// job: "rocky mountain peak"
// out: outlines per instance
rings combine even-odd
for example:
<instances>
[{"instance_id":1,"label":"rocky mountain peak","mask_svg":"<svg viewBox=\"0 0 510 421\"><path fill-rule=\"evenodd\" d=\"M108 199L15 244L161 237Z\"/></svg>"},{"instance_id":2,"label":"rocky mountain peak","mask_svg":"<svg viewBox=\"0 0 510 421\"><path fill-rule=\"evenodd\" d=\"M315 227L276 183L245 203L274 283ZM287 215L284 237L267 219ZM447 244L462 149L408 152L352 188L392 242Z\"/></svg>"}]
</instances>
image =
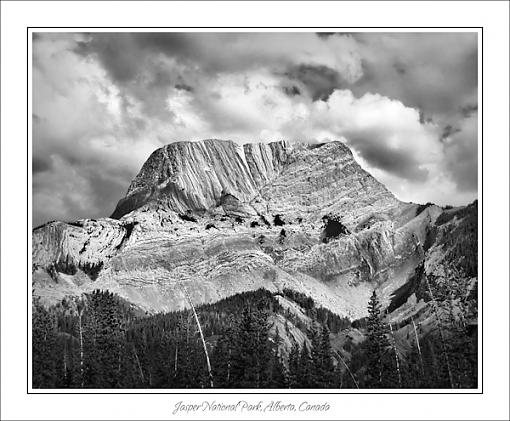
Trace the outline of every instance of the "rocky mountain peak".
<instances>
[{"instance_id":1,"label":"rocky mountain peak","mask_svg":"<svg viewBox=\"0 0 510 421\"><path fill-rule=\"evenodd\" d=\"M375 288L385 304L401 305L412 295L416 281L416 269L423 266L426 271L440 271L445 256L456 256L464 250L463 245L449 251L444 247L454 247L443 238L450 238L455 227L461 231L477 218L465 218L471 211L462 209L445 211L436 205L419 205L400 202L380 183L358 164L347 146L340 142L318 144L281 142L237 144L233 142L213 139L196 142L176 142L155 150L131 184L126 196L120 200L112 218L49 223L34 230L32 257L34 291L50 304L66 296L76 295L99 288L115 292L127 301L148 312L169 311L187 306L183 285L195 303L209 303L242 292L264 288L274 292L289 288L311 297L319 304L342 316L355 319L366 315L366 304Z\"/></svg>"},{"instance_id":2,"label":"rocky mountain peak","mask_svg":"<svg viewBox=\"0 0 510 421\"><path fill-rule=\"evenodd\" d=\"M215 212L222 206L224 212L239 216L265 215L272 213L300 213L305 218L318 219L324 207L330 211L339 206L345 211L349 203L363 205L379 202L384 206L395 205L396 200L387 189L359 166L347 146L339 141L317 144L281 141L268 143L249 143L242 145L227 140L209 139L195 142L175 142L156 150L147 160L139 173L132 182L125 197L120 200L111 217L117 219L152 202L162 203L170 210L178 213Z\"/></svg>"}]
</instances>

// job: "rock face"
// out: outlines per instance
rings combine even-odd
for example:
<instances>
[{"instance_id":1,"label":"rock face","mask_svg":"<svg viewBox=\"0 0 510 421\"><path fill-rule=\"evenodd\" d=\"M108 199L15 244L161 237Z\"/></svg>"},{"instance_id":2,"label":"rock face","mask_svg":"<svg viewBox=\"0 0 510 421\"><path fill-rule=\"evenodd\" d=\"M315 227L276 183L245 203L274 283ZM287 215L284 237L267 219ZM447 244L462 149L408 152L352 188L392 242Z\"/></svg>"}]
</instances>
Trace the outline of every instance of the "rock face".
<instances>
[{"instance_id":1,"label":"rock face","mask_svg":"<svg viewBox=\"0 0 510 421\"><path fill-rule=\"evenodd\" d=\"M206 140L198 142L178 142L167 145L155 151L149 158L131 184L126 197L120 201L111 218L119 218L153 200L164 199L169 209L179 213L188 210L201 211L216 207L223 196L229 194L234 196L243 202L247 202L258 193L262 187L276 178L286 163L291 147L284 142L249 144L241 146L229 141L213 140Z\"/></svg>"},{"instance_id":2,"label":"rock face","mask_svg":"<svg viewBox=\"0 0 510 421\"><path fill-rule=\"evenodd\" d=\"M121 199L111 217L117 219L150 203L159 202L169 210L179 213L190 211L197 213L212 212L220 205L242 215L268 215L280 213L292 218L300 217L312 221L318 221L326 211L339 211L349 219L355 219L373 209L379 211L397 206L398 202L388 190L362 169L354 160L351 152L342 142L332 142L320 145L292 144L285 142L262 143L239 145L229 141L206 140L198 142L178 142L167 145L155 151L149 158L131 184L125 198Z\"/></svg>"},{"instance_id":3,"label":"rock face","mask_svg":"<svg viewBox=\"0 0 510 421\"><path fill-rule=\"evenodd\" d=\"M306 294L335 313L356 319L365 315L368 299L373 289L377 289L387 305L393 300L396 291L402 291L428 257L428 248L440 262L442 249L436 240L435 221L444 211L433 204L423 209L415 204L400 202L380 183L358 165L347 147L339 141L316 145L281 142L238 145L228 141L175 142L155 151L148 159L111 216L97 221L83 220L71 224L60 222L51 223L33 231L33 280L35 292L50 304L68 294L77 294L99 288L112 290L147 312L175 310L186 306L185 289L195 303L212 302L236 293L263 287L272 291L290 288ZM333 214L346 229L328 240L323 218Z\"/></svg>"}]
</instances>

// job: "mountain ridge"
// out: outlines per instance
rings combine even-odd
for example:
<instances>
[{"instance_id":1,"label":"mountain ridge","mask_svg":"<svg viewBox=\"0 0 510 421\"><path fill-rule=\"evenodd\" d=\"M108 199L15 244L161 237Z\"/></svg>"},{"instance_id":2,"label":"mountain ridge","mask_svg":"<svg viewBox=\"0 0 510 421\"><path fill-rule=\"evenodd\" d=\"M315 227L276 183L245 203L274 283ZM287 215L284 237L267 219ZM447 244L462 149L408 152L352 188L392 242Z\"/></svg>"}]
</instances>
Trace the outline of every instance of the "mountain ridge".
<instances>
[{"instance_id":1,"label":"mountain ridge","mask_svg":"<svg viewBox=\"0 0 510 421\"><path fill-rule=\"evenodd\" d=\"M180 213L188 211L195 212L206 212L218 206L223 196L230 195L245 205L238 212L249 216L261 213L269 200L275 201L275 197L265 197L274 186L274 181L287 175L294 177L294 183L304 181L295 176L302 176L298 170L313 170L306 165L313 161L323 167L328 166L329 171L319 173L329 177L314 177L314 173L307 175L307 182L314 181L316 187L323 188L326 181L337 181L331 171L344 171L345 175L350 171L364 175L356 180L361 188L368 189L360 183L365 180L371 185L370 193L382 195L387 200L396 203L397 199L381 184L360 167L355 161L349 148L341 142L335 141L322 144L296 143L281 141L266 143L247 143L241 146L235 142L213 139L192 142L176 142L163 146L152 153L132 182L125 197L120 200L111 217L118 219L152 201L166 201L165 205L171 210ZM310 189L302 191L295 189L292 193L311 195ZM306 204L299 209L306 214ZM302 205L303 203L287 203L287 208L293 204ZM289 209L277 209L275 211L286 211ZM284 188L288 188L289 183L285 183Z\"/></svg>"},{"instance_id":2,"label":"mountain ridge","mask_svg":"<svg viewBox=\"0 0 510 421\"><path fill-rule=\"evenodd\" d=\"M187 307L183 284L196 304L212 302L237 293L262 288L274 291L290 288L310 296L321 305L337 314L353 319L365 316L368 298L373 289L378 289L384 303L389 304L393 293L407 283L427 255L424 245L436 220L444 211L436 205L423 207L399 201L380 183L357 164L347 146L337 141L319 145L283 142L237 145L232 141L210 140L198 142L180 142L167 145L152 153L112 215L118 217L78 221L74 223L53 222L33 232L33 275L35 291L49 302L54 302L66 295L76 295L98 288L109 289L144 310L151 312L178 310ZM328 239L326 227L331 218L337 218L345 228L341 233Z\"/></svg>"}]
</instances>

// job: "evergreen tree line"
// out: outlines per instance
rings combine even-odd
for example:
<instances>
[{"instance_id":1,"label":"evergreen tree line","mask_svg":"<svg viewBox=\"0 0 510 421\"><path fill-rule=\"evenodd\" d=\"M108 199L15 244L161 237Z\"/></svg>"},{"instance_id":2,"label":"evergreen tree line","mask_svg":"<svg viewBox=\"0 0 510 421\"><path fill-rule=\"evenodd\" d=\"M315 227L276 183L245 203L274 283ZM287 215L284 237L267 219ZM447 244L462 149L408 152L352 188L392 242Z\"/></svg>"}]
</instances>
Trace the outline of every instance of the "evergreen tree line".
<instances>
[{"instance_id":1,"label":"evergreen tree line","mask_svg":"<svg viewBox=\"0 0 510 421\"><path fill-rule=\"evenodd\" d=\"M294 316L290 317L272 293L263 289L236 295L212 304L202 305L195 310L206 342L201 342L196 319L190 310L162 314L138 316L129 305L111 292L97 290L80 298L66 299L56 306L47 309L36 299L33 304L33 388L264 388L474 388L477 383L477 361L476 312L476 283L467 295L464 282L443 282L439 279L427 279L428 301L426 314L432 321L433 328L423 332L417 319L398 331L388 324L375 290L368 305L368 315L363 328L366 338L359 346L346 341L341 349L332 349L332 341L339 335L328 327L345 325L341 319L324 309L318 310L310 298L287 289L283 295L300 304L313 321L311 325L297 324ZM288 322L308 335L304 343L296 343ZM277 314L285 317L285 337L273 323ZM283 338L293 341L284 353Z\"/></svg>"},{"instance_id":2,"label":"evergreen tree line","mask_svg":"<svg viewBox=\"0 0 510 421\"><path fill-rule=\"evenodd\" d=\"M263 290L239 294L216 303L199 306L197 310L211 362L211 374L208 373L205 353L197 333L197 325L190 310L139 317L120 298L109 292L97 290L80 298L66 299L56 306L47 309L36 299L33 304L33 388L209 388L211 377L215 388L277 388L300 387L333 387L334 366L327 325L323 328L315 321L309 333L311 346L300 347L295 342L289 359L282 351L282 339L277 328L273 329L271 314L286 314L271 292ZM332 314L326 319L337 320Z\"/></svg>"}]
</instances>

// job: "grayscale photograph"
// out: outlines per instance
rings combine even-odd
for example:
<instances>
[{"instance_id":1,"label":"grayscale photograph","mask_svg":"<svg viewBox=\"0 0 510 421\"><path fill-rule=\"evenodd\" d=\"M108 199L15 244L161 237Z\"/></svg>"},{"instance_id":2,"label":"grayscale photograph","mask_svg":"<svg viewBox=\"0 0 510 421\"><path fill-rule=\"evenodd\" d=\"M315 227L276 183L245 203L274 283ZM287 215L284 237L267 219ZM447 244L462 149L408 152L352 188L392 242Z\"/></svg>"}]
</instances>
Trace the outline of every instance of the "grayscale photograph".
<instances>
[{"instance_id":1,"label":"grayscale photograph","mask_svg":"<svg viewBox=\"0 0 510 421\"><path fill-rule=\"evenodd\" d=\"M254 390L327 389L331 392L362 390L448 390L479 388L478 281L479 33L475 31L308 32L304 30L287 31L129 32L34 32L30 34L32 187L31 306L30 384L33 389L175 390L184 389Z\"/></svg>"}]
</instances>

